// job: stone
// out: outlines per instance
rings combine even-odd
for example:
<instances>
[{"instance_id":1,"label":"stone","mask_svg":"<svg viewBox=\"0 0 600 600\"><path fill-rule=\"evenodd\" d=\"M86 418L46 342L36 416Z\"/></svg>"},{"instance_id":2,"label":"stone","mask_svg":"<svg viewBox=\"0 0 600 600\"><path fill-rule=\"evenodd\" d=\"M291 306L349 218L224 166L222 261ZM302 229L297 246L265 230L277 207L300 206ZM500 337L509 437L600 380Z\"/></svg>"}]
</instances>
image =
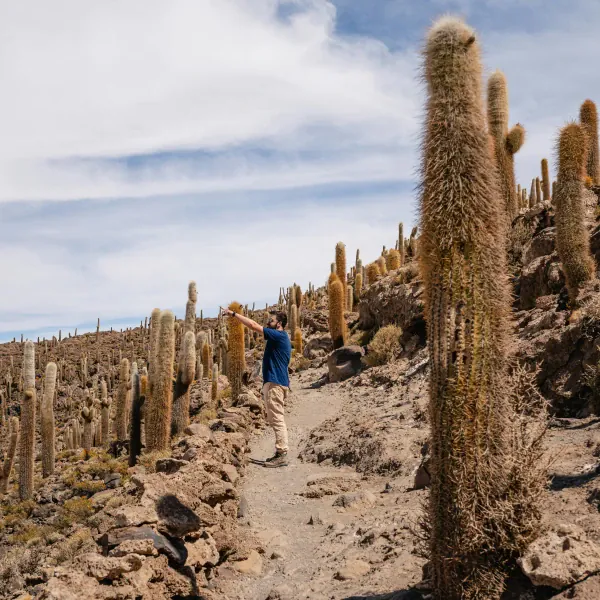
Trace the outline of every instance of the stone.
<instances>
[{"instance_id":1,"label":"stone","mask_svg":"<svg viewBox=\"0 0 600 600\"><path fill-rule=\"evenodd\" d=\"M73 562L83 573L100 581L107 579L112 580L118 579L122 574L140 569L142 565L142 560L138 555L132 554L122 557L106 557L96 553L86 553L76 557Z\"/></svg>"},{"instance_id":2,"label":"stone","mask_svg":"<svg viewBox=\"0 0 600 600\"><path fill-rule=\"evenodd\" d=\"M335 578L343 581L346 580L351 580L360 578L366 575L371 569L371 565L365 561L359 560L348 560L344 566L335 573Z\"/></svg>"},{"instance_id":3,"label":"stone","mask_svg":"<svg viewBox=\"0 0 600 600\"><path fill-rule=\"evenodd\" d=\"M165 536L148 526L131 527L120 529L115 529L102 536L99 540L100 545L107 549L117 546L127 540L151 539L156 550L160 553L164 554L176 564L183 566L187 558L187 552L184 545L170 540Z\"/></svg>"},{"instance_id":4,"label":"stone","mask_svg":"<svg viewBox=\"0 0 600 600\"><path fill-rule=\"evenodd\" d=\"M136 554L146 556L157 556L158 552L154 546L152 539L141 539L139 540L127 540L120 544L110 552L110 556L119 557L125 556L129 554Z\"/></svg>"},{"instance_id":5,"label":"stone","mask_svg":"<svg viewBox=\"0 0 600 600\"><path fill-rule=\"evenodd\" d=\"M324 357L330 353L333 349L333 343L330 335L315 337L310 340L304 345L303 356L311 360Z\"/></svg>"},{"instance_id":6,"label":"stone","mask_svg":"<svg viewBox=\"0 0 600 600\"><path fill-rule=\"evenodd\" d=\"M550 255L554 252L556 243L556 227L549 227L542 230L527 243L523 250L523 264L526 266L536 259L543 256Z\"/></svg>"},{"instance_id":7,"label":"stone","mask_svg":"<svg viewBox=\"0 0 600 600\"><path fill-rule=\"evenodd\" d=\"M104 481L107 489L115 489L121 485L121 475L118 473L110 473L105 476Z\"/></svg>"},{"instance_id":8,"label":"stone","mask_svg":"<svg viewBox=\"0 0 600 600\"><path fill-rule=\"evenodd\" d=\"M333 506L349 509L372 505L376 503L376 498L374 494L368 491L358 491L360 492L342 494L334 501Z\"/></svg>"},{"instance_id":9,"label":"stone","mask_svg":"<svg viewBox=\"0 0 600 600\"><path fill-rule=\"evenodd\" d=\"M186 547L188 554L187 564L195 568L200 568L206 566L215 566L219 563L220 555L213 538L209 536L205 538L201 538L191 543L186 543Z\"/></svg>"},{"instance_id":10,"label":"stone","mask_svg":"<svg viewBox=\"0 0 600 600\"><path fill-rule=\"evenodd\" d=\"M153 506L128 505L124 505L113 509L108 509L106 512L116 520L116 527L120 528L125 527L133 527L145 524L150 524L158 522L158 516Z\"/></svg>"},{"instance_id":11,"label":"stone","mask_svg":"<svg viewBox=\"0 0 600 600\"><path fill-rule=\"evenodd\" d=\"M290 585L286 584L281 584L271 589L266 599L267 600L294 600L297 596L295 595L296 593Z\"/></svg>"},{"instance_id":12,"label":"stone","mask_svg":"<svg viewBox=\"0 0 600 600\"><path fill-rule=\"evenodd\" d=\"M263 560L256 550L251 550L247 559L241 561L233 562L232 567L237 571L244 574L259 576L262 572Z\"/></svg>"},{"instance_id":13,"label":"stone","mask_svg":"<svg viewBox=\"0 0 600 600\"><path fill-rule=\"evenodd\" d=\"M309 525L323 525L324 523L323 519L319 513L316 513L311 515L307 523Z\"/></svg>"},{"instance_id":14,"label":"stone","mask_svg":"<svg viewBox=\"0 0 600 600\"><path fill-rule=\"evenodd\" d=\"M208 426L200 423L193 423L184 428L184 433L189 436L197 436L206 440L210 440L212 437L212 432Z\"/></svg>"},{"instance_id":15,"label":"stone","mask_svg":"<svg viewBox=\"0 0 600 600\"><path fill-rule=\"evenodd\" d=\"M111 489L106 489L108 490L103 490L96 493L90 498L93 507L97 510L103 508L110 499L115 495L115 491Z\"/></svg>"},{"instance_id":16,"label":"stone","mask_svg":"<svg viewBox=\"0 0 600 600\"><path fill-rule=\"evenodd\" d=\"M600 572L600 546L588 539L582 528L572 525L560 525L553 530L547 532L531 544L518 562L523 572L535 586L548 586L556 589L560 589L578 582L595 573Z\"/></svg>"},{"instance_id":17,"label":"stone","mask_svg":"<svg viewBox=\"0 0 600 600\"><path fill-rule=\"evenodd\" d=\"M332 352L329 356L327 361L329 377L329 381L333 383L343 381L359 373L362 368L362 359L364 355L364 350L359 346L344 346Z\"/></svg>"},{"instance_id":18,"label":"stone","mask_svg":"<svg viewBox=\"0 0 600 600\"><path fill-rule=\"evenodd\" d=\"M94 578L88 577L79 572L71 572L69 573L60 573L60 575L49 578L39 596L35 596L40 600L80 600L83 598L91 600L96 598L101 584Z\"/></svg>"},{"instance_id":19,"label":"stone","mask_svg":"<svg viewBox=\"0 0 600 600\"><path fill-rule=\"evenodd\" d=\"M230 499L236 499L238 495L237 491L231 484L223 482L214 482L203 487L200 493L200 499L204 502L213 507Z\"/></svg>"},{"instance_id":20,"label":"stone","mask_svg":"<svg viewBox=\"0 0 600 600\"><path fill-rule=\"evenodd\" d=\"M198 448L194 447L191 447L186 450L182 457L183 461L191 461L196 458L196 457L198 453Z\"/></svg>"},{"instance_id":21,"label":"stone","mask_svg":"<svg viewBox=\"0 0 600 600\"><path fill-rule=\"evenodd\" d=\"M158 527L159 531L177 537L183 537L188 534L200 529L201 525L200 517L190 508L184 504L174 495L164 495L156 502L156 511L159 517Z\"/></svg>"},{"instance_id":22,"label":"stone","mask_svg":"<svg viewBox=\"0 0 600 600\"><path fill-rule=\"evenodd\" d=\"M249 505L247 500L245 496L241 496L240 499L238 507L237 516L239 518L243 518L247 516L248 515Z\"/></svg>"},{"instance_id":23,"label":"stone","mask_svg":"<svg viewBox=\"0 0 600 600\"><path fill-rule=\"evenodd\" d=\"M156 472L160 472L168 474L172 474L176 473L180 469L188 463L188 461L171 458L164 458L156 461L156 465L155 466Z\"/></svg>"},{"instance_id":24,"label":"stone","mask_svg":"<svg viewBox=\"0 0 600 600\"><path fill-rule=\"evenodd\" d=\"M220 469L222 477L225 481L229 482L235 485L239 479L239 474L237 470L233 465L227 464L223 464Z\"/></svg>"},{"instance_id":25,"label":"stone","mask_svg":"<svg viewBox=\"0 0 600 600\"><path fill-rule=\"evenodd\" d=\"M430 458L426 456L421 462L414 472L413 489L418 490L424 489L431 484L430 467Z\"/></svg>"}]
</instances>

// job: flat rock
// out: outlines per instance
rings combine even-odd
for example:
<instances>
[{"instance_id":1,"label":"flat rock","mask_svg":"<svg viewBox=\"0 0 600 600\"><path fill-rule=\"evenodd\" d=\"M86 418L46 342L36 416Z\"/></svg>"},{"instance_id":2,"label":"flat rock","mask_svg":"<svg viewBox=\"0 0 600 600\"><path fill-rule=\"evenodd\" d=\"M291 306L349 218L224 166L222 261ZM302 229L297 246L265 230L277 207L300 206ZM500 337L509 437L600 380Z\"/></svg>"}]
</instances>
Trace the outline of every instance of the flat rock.
<instances>
[{"instance_id":1,"label":"flat rock","mask_svg":"<svg viewBox=\"0 0 600 600\"><path fill-rule=\"evenodd\" d=\"M239 479L239 474L237 470L233 465L227 464L223 464L220 469L222 477L224 480L234 485L236 484Z\"/></svg>"},{"instance_id":2,"label":"flat rock","mask_svg":"<svg viewBox=\"0 0 600 600\"><path fill-rule=\"evenodd\" d=\"M582 529L573 525L560 525L554 530L547 532L530 545L523 557L519 560L519 564L524 573L535 586L547 586L557 589L561 589L580 581L594 573L600 572L600 546L589 540Z\"/></svg>"},{"instance_id":3,"label":"flat rock","mask_svg":"<svg viewBox=\"0 0 600 600\"><path fill-rule=\"evenodd\" d=\"M335 578L341 580L349 580L361 578L367 574L371 569L371 565L365 561L359 560L350 560L335 574Z\"/></svg>"},{"instance_id":4,"label":"flat rock","mask_svg":"<svg viewBox=\"0 0 600 600\"><path fill-rule=\"evenodd\" d=\"M188 461L171 458L164 458L156 461L156 465L155 466L156 472L160 472L168 474L173 474L180 470L184 466L189 463Z\"/></svg>"},{"instance_id":5,"label":"flat rock","mask_svg":"<svg viewBox=\"0 0 600 600\"><path fill-rule=\"evenodd\" d=\"M216 566L219 562L220 556L214 540L209 535L205 538L201 538L192 543L186 543L188 554L187 564L195 568L200 568L206 566Z\"/></svg>"},{"instance_id":6,"label":"flat rock","mask_svg":"<svg viewBox=\"0 0 600 600\"><path fill-rule=\"evenodd\" d=\"M206 440L210 440L212 436L212 433L210 429L207 425L199 423L193 423L184 428L184 433L189 436L197 436Z\"/></svg>"},{"instance_id":7,"label":"flat rock","mask_svg":"<svg viewBox=\"0 0 600 600\"><path fill-rule=\"evenodd\" d=\"M253 575L257 576L261 574L262 570L263 561L261 557L256 550L251 550L247 559L245 560L239 561L232 563L232 567L239 572L244 574Z\"/></svg>"},{"instance_id":8,"label":"flat rock","mask_svg":"<svg viewBox=\"0 0 600 600\"><path fill-rule=\"evenodd\" d=\"M110 556L119 557L125 556L129 554L137 554L145 556L157 556L158 552L154 545L153 540L149 538L145 539L133 540L127 540L120 544L110 552Z\"/></svg>"},{"instance_id":9,"label":"flat rock","mask_svg":"<svg viewBox=\"0 0 600 600\"><path fill-rule=\"evenodd\" d=\"M148 524L156 523L158 520L158 516L155 509L151 506L125 505L105 511L116 520L116 527L120 528L125 527L133 527Z\"/></svg>"},{"instance_id":10,"label":"flat rock","mask_svg":"<svg viewBox=\"0 0 600 600\"><path fill-rule=\"evenodd\" d=\"M116 492L111 489L108 489L97 492L90 498L93 507L97 510L104 507L108 501L114 496Z\"/></svg>"},{"instance_id":11,"label":"flat rock","mask_svg":"<svg viewBox=\"0 0 600 600\"><path fill-rule=\"evenodd\" d=\"M358 491L360 492L342 494L334 501L333 506L341 507L346 509L363 507L372 505L376 503L376 498L374 494L368 491Z\"/></svg>"},{"instance_id":12,"label":"flat rock","mask_svg":"<svg viewBox=\"0 0 600 600\"><path fill-rule=\"evenodd\" d=\"M107 579L113 580L118 579L122 574L140 569L142 565L142 560L138 555L132 554L122 557L106 557L96 553L87 553L76 557L73 561L77 568L83 572L87 576L93 577L99 581Z\"/></svg>"}]
</instances>

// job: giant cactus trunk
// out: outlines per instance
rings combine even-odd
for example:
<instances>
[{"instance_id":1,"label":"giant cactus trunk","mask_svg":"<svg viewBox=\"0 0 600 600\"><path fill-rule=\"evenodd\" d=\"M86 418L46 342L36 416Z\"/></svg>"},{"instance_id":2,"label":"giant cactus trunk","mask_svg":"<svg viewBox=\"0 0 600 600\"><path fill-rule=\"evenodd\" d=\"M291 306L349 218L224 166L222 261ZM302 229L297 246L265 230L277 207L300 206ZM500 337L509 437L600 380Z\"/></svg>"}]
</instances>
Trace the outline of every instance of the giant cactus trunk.
<instances>
[{"instance_id":1,"label":"giant cactus trunk","mask_svg":"<svg viewBox=\"0 0 600 600\"><path fill-rule=\"evenodd\" d=\"M41 455L42 459L42 476L45 478L53 474L55 467L55 429L54 406L54 397L56 385L57 367L55 363L52 362L47 364L44 385L44 390L41 405L41 433L42 451Z\"/></svg>"},{"instance_id":2,"label":"giant cactus trunk","mask_svg":"<svg viewBox=\"0 0 600 600\"><path fill-rule=\"evenodd\" d=\"M1 496L7 493L9 480L13 466L19 437L19 421L17 417L12 417L10 420L9 439L9 445L2 465L0 469L0 496Z\"/></svg>"},{"instance_id":3,"label":"giant cactus trunk","mask_svg":"<svg viewBox=\"0 0 600 600\"><path fill-rule=\"evenodd\" d=\"M558 142L558 157L559 161L555 203L556 207L556 237L558 253L562 263L571 305L575 307L579 292L583 285L595 276L595 263L591 255L589 235L585 221L585 212L583 196L584 192L583 178L585 173L586 163L587 141L584 129L576 123L570 123L561 130Z\"/></svg>"},{"instance_id":4,"label":"giant cactus trunk","mask_svg":"<svg viewBox=\"0 0 600 600\"><path fill-rule=\"evenodd\" d=\"M21 416L19 454L19 496L21 500L27 500L32 497L34 485L35 428L36 416L35 362L35 354L33 342L27 341L24 348L23 367L23 394L21 404Z\"/></svg>"},{"instance_id":5,"label":"giant cactus trunk","mask_svg":"<svg viewBox=\"0 0 600 600\"><path fill-rule=\"evenodd\" d=\"M170 310L164 310L160 316L160 328L157 341L157 348L155 361L156 365L153 374L154 381L151 388L150 403L147 407L146 416L146 447L148 451L166 450L169 446L170 438L173 391L173 368L175 356L175 316Z\"/></svg>"},{"instance_id":6,"label":"giant cactus trunk","mask_svg":"<svg viewBox=\"0 0 600 600\"><path fill-rule=\"evenodd\" d=\"M420 265L425 287L425 306L430 354L431 489L428 507L427 525L435 600L498 599L502 591L507 561L526 537L520 509L523 500L511 487L511 465L509 423L514 410L505 392L510 301L503 235L506 209L513 212L512 196L508 208L497 184L481 98L482 66L475 32L459 20L446 17L434 24L427 37L424 67L428 94L422 159Z\"/></svg>"},{"instance_id":7,"label":"giant cactus trunk","mask_svg":"<svg viewBox=\"0 0 600 600\"><path fill-rule=\"evenodd\" d=\"M130 364L128 358L122 358L120 365L120 376L117 396L116 415L115 419L117 440L124 441L128 439L128 411L130 404L129 398L131 391L131 377Z\"/></svg>"},{"instance_id":8,"label":"giant cactus trunk","mask_svg":"<svg viewBox=\"0 0 600 600\"><path fill-rule=\"evenodd\" d=\"M145 399L141 394L141 378L138 369L137 363L133 363L132 374L132 388L131 393L132 397L131 410L131 417L129 459L128 463L131 468L137 464L137 458L141 453L142 446L141 425L142 408Z\"/></svg>"},{"instance_id":9,"label":"giant cactus trunk","mask_svg":"<svg viewBox=\"0 0 600 600\"><path fill-rule=\"evenodd\" d=\"M587 141L587 153L586 168L587 174L592 180L593 184L600 185L600 157L598 131L598 122L597 109L595 104L592 100L588 99L582 104L580 111L580 116L581 124L585 130Z\"/></svg>"},{"instance_id":10,"label":"giant cactus trunk","mask_svg":"<svg viewBox=\"0 0 600 600\"><path fill-rule=\"evenodd\" d=\"M233 402L235 406L242 387L242 378L245 367L245 356L244 327L238 319L234 318L230 318L228 322L228 365L227 372L231 386ZM242 307L237 301L230 304L229 309L237 313L242 313Z\"/></svg>"},{"instance_id":11,"label":"giant cactus trunk","mask_svg":"<svg viewBox=\"0 0 600 600\"><path fill-rule=\"evenodd\" d=\"M189 424L189 412L190 402L189 389L195 378L196 361L195 336L192 331L187 331L184 336L178 367L173 396L172 427L171 432L173 436L183 435L185 429Z\"/></svg>"}]
</instances>

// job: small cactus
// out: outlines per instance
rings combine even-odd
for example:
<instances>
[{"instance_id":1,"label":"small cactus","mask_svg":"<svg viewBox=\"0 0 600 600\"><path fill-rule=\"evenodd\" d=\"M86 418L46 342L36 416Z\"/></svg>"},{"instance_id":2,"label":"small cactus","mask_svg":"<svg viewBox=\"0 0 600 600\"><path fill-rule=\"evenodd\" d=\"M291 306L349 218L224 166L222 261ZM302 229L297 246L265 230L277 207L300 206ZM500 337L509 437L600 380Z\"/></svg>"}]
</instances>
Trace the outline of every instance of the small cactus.
<instances>
[{"instance_id":1,"label":"small cactus","mask_svg":"<svg viewBox=\"0 0 600 600\"><path fill-rule=\"evenodd\" d=\"M43 395L40 408L41 418L41 438L42 476L45 478L53 474L55 467L55 429L54 406L54 396L56 384L57 370L57 365L53 362L49 362L46 367Z\"/></svg>"},{"instance_id":2,"label":"small cactus","mask_svg":"<svg viewBox=\"0 0 600 600\"><path fill-rule=\"evenodd\" d=\"M600 157L599 146L597 109L595 104L591 99L585 100L580 109L580 120L586 134L588 151L587 153L586 170L587 174L592 180L593 184L600 185Z\"/></svg>"},{"instance_id":3,"label":"small cactus","mask_svg":"<svg viewBox=\"0 0 600 600\"><path fill-rule=\"evenodd\" d=\"M388 253L386 262L386 266L389 271L394 271L398 270L401 266L401 256L399 251L395 249L391 249Z\"/></svg>"},{"instance_id":4,"label":"small cactus","mask_svg":"<svg viewBox=\"0 0 600 600\"><path fill-rule=\"evenodd\" d=\"M245 367L244 327L237 318L235 318L230 318L228 322L228 331L229 335L228 342L228 366L227 371L231 386L233 404L236 404L242 385L242 378ZM234 302L229 305L229 310L239 313L243 310L241 306L238 302Z\"/></svg>"},{"instance_id":5,"label":"small cactus","mask_svg":"<svg viewBox=\"0 0 600 600\"><path fill-rule=\"evenodd\" d=\"M387 275L387 268L386 261L384 256L379 256L376 261L375 261L379 269L380 274L383 276Z\"/></svg>"},{"instance_id":6,"label":"small cactus","mask_svg":"<svg viewBox=\"0 0 600 600\"><path fill-rule=\"evenodd\" d=\"M32 497L34 484L35 429L36 417L35 361L35 352L33 342L27 341L24 346L24 351L22 371L23 379L23 394L21 404L21 415L19 453L19 498L26 501Z\"/></svg>"},{"instance_id":7,"label":"small cactus","mask_svg":"<svg viewBox=\"0 0 600 600\"><path fill-rule=\"evenodd\" d=\"M9 480L13 466L19 437L19 422L18 417L14 416L10 418L9 441L8 447L0 472L0 496L7 493Z\"/></svg>"},{"instance_id":8,"label":"small cactus","mask_svg":"<svg viewBox=\"0 0 600 600\"><path fill-rule=\"evenodd\" d=\"M296 328L295 334L293 338L294 342L294 349L297 355L302 356L303 350L303 346L302 333L300 328ZM351 287L348 287L348 290L351 291Z\"/></svg>"},{"instance_id":9,"label":"small cactus","mask_svg":"<svg viewBox=\"0 0 600 600\"><path fill-rule=\"evenodd\" d=\"M146 447L148 451L166 450L169 446L170 436L173 390L173 367L175 355L175 316L170 310L164 310L160 316L160 328L157 341L156 366L154 373L154 387L151 391L150 403L146 412Z\"/></svg>"},{"instance_id":10,"label":"small cactus","mask_svg":"<svg viewBox=\"0 0 600 600\"><path fill-rule=\"evenodd\" d=\"M541 160L542 184L543 202L550 202L551 198L551 187L549 171L548 160L545 158Z\"/></svg>"},{"instance_id":11,"label":"small cactus","mask_svg":"<svg viewBox=\"0 0 600 600\"><path fill-rule=\"evenodd\" d=\"M336 349L345 345L347 333L347 329L344 317L344 288L337 275L331 275L329 283L329 323L330 333L333 343L333 348Z\"/></svg>"},{"instance_id":12,"label":"small cactus","mask_svg":"<svg viewBox=\"0 0 600 600\"><path fill-rule=\"evenodd\" d=\"M577 297L582 286L595 276L595 264L590 251L589 235L585 222L585 211L583 198L584 190L583 181L586 164L587 137L584 128L575 123L570 123L561 130L557 144L558 164L558 179L556 189L556 224L557 246L559 257L562 262L571 305L575 306Z\"/></svg>"},{"instance_id":13,"label":"small cactus","mask_svg":"<svg viewBox=\"0 0 600 600\"><path fill-rule=\"evenodd\" d=\"M189 410L190 402L189 389L194 380L195 376L196 361L195 336L192 331L187 331L184 337L177 371L177 375L174 387L173 399L172 422L172 435L183 435L184 430L189 424Z\"/></svg>"},{"instance_id":14,"label":"small cactus","mask_svg":"<svg viewBox=\"0 0 600 600\"><path fill-rule=\"evenodd\" d=\"M131 378L130 364L128 358L122 358L120 366L119 384L117 394L116 414L115 425L117 440L124 441L128 439L128 435L127 431L128 425L128 411L130 404Z\"/></svg>"}]
</instances>

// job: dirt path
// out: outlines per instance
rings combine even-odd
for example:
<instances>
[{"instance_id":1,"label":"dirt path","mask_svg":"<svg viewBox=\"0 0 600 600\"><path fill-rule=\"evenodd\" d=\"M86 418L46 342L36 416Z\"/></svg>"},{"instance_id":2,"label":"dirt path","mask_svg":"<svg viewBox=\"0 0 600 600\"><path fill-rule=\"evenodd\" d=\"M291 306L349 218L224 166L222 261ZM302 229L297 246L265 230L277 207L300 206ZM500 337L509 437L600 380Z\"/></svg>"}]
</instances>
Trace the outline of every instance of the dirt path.
<instances>
[{"instance_id":1,"label":"dirt path","mask_svg":"<svg viewBox=\"0 0 600 600\"><path fill-rule=\"evenodd\" d=\"M406 598L402 590L412 576L407 577L406 568L413 573L419 573L410 549L400 550L390 543L404 516L413 511L411 507L397 508L399 493L382 493L389 481L381 477L363 477L350 468L337 468L331 465L302 462L298 457L299 446L312 430L326 420L337 416L342 409L346 393L335 384L314 390L302 388L317 378L314 372L305 374L305 379L292 381L293 392L286 413L290 446L290 466L279 469L267 469L250 463L241 490L249 505L241 525L259 539L266 552L262 556L262 571L260 576L232 573L219 575L220 588L231 600L292 600L359 599L377 592L400 590L398 594L383 593L374 597L382 600ZM251 457L264 458L273 454L274 436L268 428L265 433L253 439ZM321 497L306 497L299 494L318 490L328 489ZM349 499L348 505L336 506L335 502L341 495ZM395 547L386 549L381 543Z\"/></svg>"}]
</instances>

